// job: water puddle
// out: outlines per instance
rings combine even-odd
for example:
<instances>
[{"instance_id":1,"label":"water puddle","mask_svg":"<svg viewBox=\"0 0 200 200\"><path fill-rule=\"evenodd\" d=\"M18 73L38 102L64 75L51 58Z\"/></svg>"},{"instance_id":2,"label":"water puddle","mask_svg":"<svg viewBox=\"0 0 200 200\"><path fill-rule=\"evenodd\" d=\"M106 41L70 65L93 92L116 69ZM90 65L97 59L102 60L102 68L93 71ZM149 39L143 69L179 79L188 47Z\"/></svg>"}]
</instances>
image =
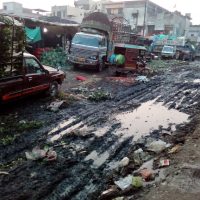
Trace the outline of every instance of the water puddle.
<instances>
[{"instance_id":1,"label":"water puddle","mask_svg":"<svg viewBox=\"0 0 200 200\"><path fill-rule=\"evenodd\" d=\"M174 109L170 109L170 110L161 103L156 103L154 99L153 101L149 101L145 103L141 104L141 106L131 112L125 112L116 116L115 119L121 123L121 130L123 130L123 137L127 137L134 136L135 141L144 136L148 135L152 130L158 129L160 125L164 128L168 128L170 124L180 124L188 121L188 119L189 115L180 112Z\"/></svg>"},{"instance_id":2,"label":"water puddle","mask_svg":"<svg viewBox=\"0 0 200 200\"><path fill-rule=\"evenodd\" d=\"M65 120L61 122L53 129L47 134L50 135L64 127L70 124L74 121L75 121L75 118L71 118L67 120Z\"/></svg>"},{"instance_id":3,"label":"water puddle","mask_svg":"<svg viewBox=\"0 0 200 200\"><path fill-rule=\"evenodd\" d=\"M195 83L200 83L200 79L196 79L192 82Z\"/></svg>"}]
</instances>

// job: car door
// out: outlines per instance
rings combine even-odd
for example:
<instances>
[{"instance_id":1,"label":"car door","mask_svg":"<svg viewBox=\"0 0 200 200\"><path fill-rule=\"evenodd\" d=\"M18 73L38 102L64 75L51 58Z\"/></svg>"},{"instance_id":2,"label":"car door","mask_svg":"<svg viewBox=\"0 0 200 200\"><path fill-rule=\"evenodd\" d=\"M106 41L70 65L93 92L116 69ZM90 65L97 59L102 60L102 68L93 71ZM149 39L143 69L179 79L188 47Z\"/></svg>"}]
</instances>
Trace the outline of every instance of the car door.
<instances>
[{"instance_id":1,"label":"car door","mask_svg":"<svg viewBox=\"0 0 200 200\"><path fill-rule=\"evenodd\" d=\"M23 95L31 94L34 93L46 90L49 88L49 75L44 69L40 63L33 57L26 57L24 58L25 72L26 72L25 75L26 84L23 90Z\"/></svg>"},{"instance_id":2,"label":"car door","mask_svg":"<svg viewBox=\"0 0 200 200\"><path fill-rule=\"evenodd\" d=\"M0 99L3 101L8 101L14 99L15 99L21 96L24 83L24 71L22 62L18 62L18 65L13 64L13 66L9 65L4 66L3 70L0 71Z\"/></svg>"}]
</instances>

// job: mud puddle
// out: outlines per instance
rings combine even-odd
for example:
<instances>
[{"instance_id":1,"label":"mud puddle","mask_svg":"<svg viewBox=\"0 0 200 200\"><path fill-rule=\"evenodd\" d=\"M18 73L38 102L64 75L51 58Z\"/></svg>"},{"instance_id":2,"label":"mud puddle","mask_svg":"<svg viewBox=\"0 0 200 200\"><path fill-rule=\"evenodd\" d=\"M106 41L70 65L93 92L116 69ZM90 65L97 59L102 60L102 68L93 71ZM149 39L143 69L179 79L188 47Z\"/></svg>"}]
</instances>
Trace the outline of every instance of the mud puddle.
<instances>
[{"instance_id":1,"label":"mud puddle","mask_svg":"<svg viewBox=\"0 0 200 200\"><path fill-rule=\"evenodd\" d=\"M121 123L121 130L123 130L124 131L120 133L124 136L122 137L127 137L134 136L134 142L143 136L147 136L151 131L156 130L160 127L167 129L171 124L173 132L175 129L175 125L180 124L187 122L188 122L188 117L190 116L186 114L178 111L174 109L169 109L163 105L164 104L160 102L156 102L156 100L152 100L145 103L141 104L141 106L131 112L124 112L116 116L115 117L118 122Z\"/></svg>"}]
</instances>

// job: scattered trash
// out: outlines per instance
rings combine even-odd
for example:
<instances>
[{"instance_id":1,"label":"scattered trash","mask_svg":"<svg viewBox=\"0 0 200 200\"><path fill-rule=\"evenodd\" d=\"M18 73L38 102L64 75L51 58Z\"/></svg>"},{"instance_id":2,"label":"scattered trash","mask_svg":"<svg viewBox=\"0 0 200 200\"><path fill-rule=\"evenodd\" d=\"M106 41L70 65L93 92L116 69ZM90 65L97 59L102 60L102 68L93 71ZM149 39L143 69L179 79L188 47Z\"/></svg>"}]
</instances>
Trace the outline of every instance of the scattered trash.
<instances>
[{"instance_id":1,"label":"scattered trash","mask_svg":"<svg viewBox=\"0 0 200 200\"><path fill-rule=\"evenodd\" d=\"M124 197L118 197L114 199L112 200L124 200Z\"/></svg>"},{"instance_id":2,"label":"scattered trash","mask_svg":"<svg viewBox=\"0 0 200 200\"><path fill-rule=\"evenodd\" d=\"M139 176L135 176L135 177L131 175L126 176L128 177L122 178L118 181L113 182L122 190L124 190L130 187L131 185L136 188L139 188L143 186L143 182L141 177Z\"/></svg>"},{"instance_id":3,"label":"scattered trash","mask_svg":"<svg viewBox=\"0 0 200 200\"><path fill-rule=\"evenodd\" d=\"M180 146L179 144L175 146L171 149L170 149L168 153L171 154L179 152L181 148L181 144Z\"/></svg>"},{"instance_id":4,"label":"scattered trash","mask_svg":"<svg viewBox=\"0 0 200 200\"><path fill-rule=\"evenodd\" d=\"M51 103L47 108L49 110L53 112L57 112L60 108L65 102L66 101L55 101Z\"/></svg>"},{"instance_id":5,"label":"scattered trash","mask_svg":"<svg viewBox=\"0 0 200 200\"><path fill-rule=\"evenodd\" d=\"M138 173L140 173L142 177L145 181L149 181L154 180L155 177L152 171L148 169L143 169Z\"/></svg>"},{"instance_id":6,"label":"scattered trash","mask_svg":"<svg viewBox=\"0 0 200 200\"><path fill-rule=\"evenodd\" d=\"M102 199L106 199L110 198L117 195L115 194L120 192L119 191L116 186L112 186L111 188L103 192L102 193L100 197L100 200Z\"/></svg>"},{"instance_id":7,"label":"scattered trash","mask_svg":"<svg viewBox=\"0 0 200 200\"><path fill-rule=\"evenodd\" d=\"M124 167L128 165L130 160L129 159L128 157L124 157L119 163L119 167Z\"/></svg>"},{"instance_id":8,"label":"scattered trash","mask_svg":"<svg viewBox=\"0 0 200 200\"><path fill-rule=\"evenodd\" d=\"M20 124L25 124L27 122L24 120L19 121Z\"/></svg>"},{"instance_id":9,"label":"scattered trash","mask_svg":"<svg viewBox=\"0 0 200 200\"><path fill-rule=\"evenodd\" d=\"M145 76L137 76L135 80L139 82L149 82L149 79Z\"/></svg>"},{"instance_id":10,"label":"scattered trash","mask_svg":"<svg viewBox=\"0 0 200 200\"><path fill-rule=\"evenodd\" d=\"M83 76L76 76L76 80L85 81L87 80L87 78Z\"/></svg>"},{"instance_id":11,"label":"scattered trash","mask_svg":"<svg viewBox=\"0 0 200 200\"><path fill-rule=\"evenodd\" d=\"M39 148L40 147L34 147L32 151L33 152L25 152L26 158L29 160L38 160L44 158L46 155L47 151Z\"/></svg>"},{"instance_id":12,"label":"scattered trash","mask_svg":"<svg viewBox=\"0 0 200 200\"><path fill-rule=\"evenodd\" d=\"M9 175L9 173L4 171L0 171L0 175Z\"/></svg>"},{"instance_id":13,"label":"scattered trash","mask_svg":"<svg viewBox=\"0 0 200 200\"><path fill-rule=\"evenodd\" d=\"M126 189L127 188L132 184L133 180L133 176L131 175L126 176L128 177L122 178L118 181L113 182L122 190Z\"/></svg>"},{"instance_id":14,"label":"scattered trash","mask_svg":"<svg viewBox=\"0 0 200 200\"><path fill-rule=\"evenodd\" d=\"M155 141L149 144L147 147L148 150L156 153L159 153L165 149L171 146L172 145L168 144L165 142L161 140L156 140L158 141Z\"/></svg>"},{"instance_id":15,"label":"scattered trash","mask_svg":"<svg viewBox=\"0 0 200 200\"><path fill-rule=\"evenodd\" d=\"M137 188L139 188L143 186L143 182L141 177L137 176L136 176L132 178L132 185Z\"/></svg>"},{"instance_id":16,"label":"scattered trash","mask_svg":"<svg viewBox=\"0 0 200 200\"><path fill-rule=\"evenodd\" d=\"M26 158L29 160L35 160L33 161L43 159L45 158L46 161L53 161L57 159L57 153L54 151L47 148L41 149L38 147L34 147L32 151L30 152L25 152Z\"/></svg>"},{"instance_id":17,"label":"scattered trash","mask_svg":"<svg viewBox=\"0 0 200 200\"><path fill-rule=\"evenodd\" d=\"M138 154L143 152L143 149L141 148L137 149L139 150L134 151L134 154Z\"/></svg>"},{"instance_id":18,"label":"scattered trash","mask_svg":"<svg viewBox=\"0 0 200 200\"><path fill-rule=\"evenodd\" d=\"M46 155L46 156L45 160L48 161L55 161L57 158L57 153L55 151L49 150Z\"/></svg>"},{"instance_id":19,"label":"scattered trash","mask_svg":"<svg viewBox=\"0 0 200 200\"><path fill-rule=\"evenodd\" d=\"M160 162L159 167L165 167L170 165L170 163L169 159L163 159L165 160L160 160Z\"/></svg>"}]
</instances>

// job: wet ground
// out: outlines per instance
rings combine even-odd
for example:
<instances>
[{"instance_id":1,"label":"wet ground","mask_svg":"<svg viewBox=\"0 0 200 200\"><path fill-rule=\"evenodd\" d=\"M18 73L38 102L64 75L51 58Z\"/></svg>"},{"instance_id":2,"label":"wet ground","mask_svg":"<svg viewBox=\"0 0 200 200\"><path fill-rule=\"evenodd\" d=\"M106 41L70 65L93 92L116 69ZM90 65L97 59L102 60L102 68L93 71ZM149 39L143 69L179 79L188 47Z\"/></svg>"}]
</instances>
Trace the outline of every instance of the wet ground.
<instances>
[{"instance_id":1,"label":"wet ground","mask_svg":"<svg viewBox=\"0 0 200 200\"><path fill-rule=\"evenodd\" d=\"M1 107L0 148L0 189L1 199L59 199L88 200L99 199L102 192L110 188L117 179L138 170L145 161L150 161L161 154L148 151L147 147L150 142L160 139L172 146L176 144L183 144L186 136L192 133L198 124L196 120L199 112L200 62L195 62L176 65L168 61L167 66L150 77L148 82L135 81L135 77L121 78L111 78L107 70L100 74L92 71L80 71L67 70L67 79L63 85L60 99L67 99L65 105L56 112L49 111L47 107L53 100L41 95L18 101ZM36 146L43 148L52 148L57 154L57 159L53 161L46 161L42 159L35 161L25 159L25 152L32 150ZM126 198L139 198L144 199L145 189L135 195L135 191L130 193L124 193L120 191L116 194L120 196L129 196ZM118 169L119 161L125 157L129 157L132 165L122 170ZM137 149L142 149L144 153L141 162L137 163L133 154ZM83 82L76 80L77 75L85 76L87 80ZM163 178L162 170L157 173ZM161 155L168 158L168 154ZM105 96L102 100L98 97Z\"/></svg>"}]
</instances>

